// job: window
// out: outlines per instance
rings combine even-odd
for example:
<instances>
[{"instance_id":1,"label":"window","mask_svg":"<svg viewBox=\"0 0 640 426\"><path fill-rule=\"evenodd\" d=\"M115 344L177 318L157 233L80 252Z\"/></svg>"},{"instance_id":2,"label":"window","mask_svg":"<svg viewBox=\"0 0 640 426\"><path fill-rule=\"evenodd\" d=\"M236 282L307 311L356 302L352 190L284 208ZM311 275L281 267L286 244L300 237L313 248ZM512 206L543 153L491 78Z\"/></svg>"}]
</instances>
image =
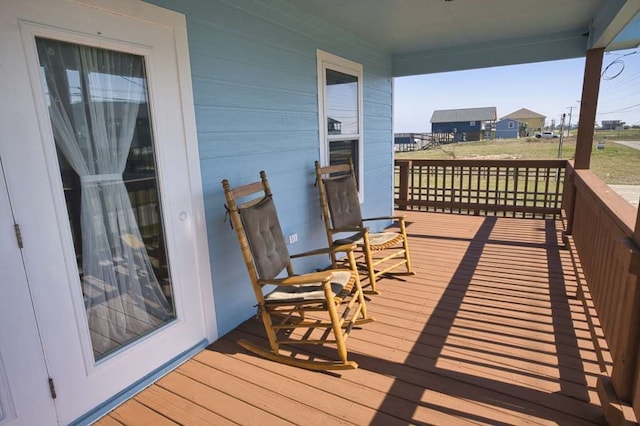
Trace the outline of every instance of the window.
<instances>
[{"instance_id":1,"label":"window","mask_svg":"<svg viewBox=\"0 0 640 426\"><path fill-rule=\"evenodd\" d=\"M513 121L509 121L511 122L508 122L508 128L510 129L515 128L515 123Z\"/></svg>"},{"instance_id":2,"label":"window","mask_svg":"<svg viewBox=\"0 0 640 426\"><path fill-rule=\"evenodd\" d=\"M361 201L363 192L363 152L362 133L363 95L362 91L363 81L363 69L362 65L323 51L318 50L317 55L318 79L318 103L320 134L320 162L324 165L346 164L350 159L354 165L358 182Z\"/></svg>"},{"instance_id":3,"label":"window","mask_svg":"<svg viewBox=\"0 0 640 426\"><path fill-rule=\"evenodd\" d=\"M474 121L470 121L470 126L472 127L476 125L476 122Z\"/></svg>"}]
</instances>

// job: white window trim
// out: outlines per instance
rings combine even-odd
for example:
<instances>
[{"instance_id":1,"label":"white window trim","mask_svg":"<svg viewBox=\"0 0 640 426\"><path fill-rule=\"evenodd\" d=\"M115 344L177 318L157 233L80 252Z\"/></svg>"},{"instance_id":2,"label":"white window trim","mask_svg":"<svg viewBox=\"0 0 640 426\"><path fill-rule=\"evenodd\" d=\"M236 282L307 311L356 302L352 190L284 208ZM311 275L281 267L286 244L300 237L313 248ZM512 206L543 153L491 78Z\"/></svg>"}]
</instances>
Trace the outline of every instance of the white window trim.
<instances>
[{"instance_id":1,"label":"white window trim","mask_svg":"<svg viewBox=\"0 0 640 426\"><path fill-rule=\"evenodd\" d=\"M361 204L364 200L364 171L363 152L364 148L363 137L363 65L333 54L317 49L318 108L319 128L320 156L320 163L324 166L329 165L329 141L334 140L341 140L345 139L345 135L328 135L327 129L326 96L325 88L326 86L326 69L329 69L356 76L358 80L358 134L348 135L351 139L358 139L358 170L359 196Z\"/></svg>"}]
</instances>

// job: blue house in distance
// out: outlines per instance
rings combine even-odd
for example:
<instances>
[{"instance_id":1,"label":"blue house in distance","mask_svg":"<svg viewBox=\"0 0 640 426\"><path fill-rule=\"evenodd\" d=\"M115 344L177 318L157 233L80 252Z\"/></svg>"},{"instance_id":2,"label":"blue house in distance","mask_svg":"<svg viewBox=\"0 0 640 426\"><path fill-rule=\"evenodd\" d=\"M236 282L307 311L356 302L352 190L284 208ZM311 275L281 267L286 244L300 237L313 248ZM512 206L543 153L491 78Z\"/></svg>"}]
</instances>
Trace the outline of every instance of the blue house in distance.
<instances>
[{"instance_id":1,"label":"blue house in distance","mask_svg":"<svg viewBox=\"0 0 640 426\"><path fill-rule=\"evenodd\" d=\"M450 135L453 142L465 141L477 141L489 138L491 129L493 124L497 119L497 112L496 107L482 107L476 108L441 110L434 111L431 120L432 128L431 130L432 134L445 134ZM450 140L448 136L446 140Z\"/></svg>"},{"instance_id":2,"label":"blue house in distance","mask_svg":"<svg viewBox=\"0 0 640 426\"><path fill-rule=\"evenodd\" d=\"M519 134L520 122L513 119L506 118L501 120L497 121L495 128L495 139L515 138L519 138Z\"/></svg>"}]
</instances>

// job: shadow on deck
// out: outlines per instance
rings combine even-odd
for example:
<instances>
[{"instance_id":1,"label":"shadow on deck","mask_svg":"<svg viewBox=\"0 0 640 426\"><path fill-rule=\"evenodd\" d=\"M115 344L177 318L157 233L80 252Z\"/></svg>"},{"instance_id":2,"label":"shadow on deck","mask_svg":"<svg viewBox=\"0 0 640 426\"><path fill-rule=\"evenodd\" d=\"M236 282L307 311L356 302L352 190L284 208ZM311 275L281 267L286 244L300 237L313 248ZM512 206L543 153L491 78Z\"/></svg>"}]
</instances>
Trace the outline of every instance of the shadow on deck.
<instances>
[{"instance_id":1,"label":"shadow on deck","mask_svg":"<svg viewBox=\"0 0 640 426\"><path fill-rule=\"evenodd\" d=\"M593 333L578 292L579 281L570 251L562 248L559 222L551 220L529 220L408 212L408 230L415 276L380 280L381 295L373 296L367 307L377 321L352 332L347 347L360 369L334 374L312 372L267 361L245 351L234 342L241 337L266 344L261 323L249 320L101 420L97 424L257 424L287 423L304 424L523 424L581 424L604 422L595 388L597 376L604 374L591 337Z\"/></svg>"}]
</instances>

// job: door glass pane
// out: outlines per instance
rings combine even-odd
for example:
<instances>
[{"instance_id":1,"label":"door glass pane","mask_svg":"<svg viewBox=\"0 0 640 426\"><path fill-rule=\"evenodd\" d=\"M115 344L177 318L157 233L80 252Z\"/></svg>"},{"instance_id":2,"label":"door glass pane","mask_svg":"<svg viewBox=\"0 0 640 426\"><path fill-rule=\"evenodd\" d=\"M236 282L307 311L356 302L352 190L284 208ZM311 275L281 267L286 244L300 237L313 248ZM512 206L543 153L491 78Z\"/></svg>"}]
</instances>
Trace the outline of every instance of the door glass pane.
<instances>
[{"instance_id":1,"label":"door glass pane","mask_svg":"<svg viewBox=\"0 0 640 426\"><path fill-rule=\"evenodd\" d=\"M326 68L326 93L327 127L328 135L343 134L353 135L358 134L358 77Z\"/></svg>"},{"instance_id":2,"label":"door glass pane","mask_svg":"<svg viewBox=\"0 0 640 426\"><path fill-rule=\"evenodd\" d=\"M172 284L166 251L153 139L146 80L144 58L136 55L46 39L38 37L37 44L44 89L56 146L65 197L94 357L98 360L175 319Z\"/></svg>"}]
</instances>

